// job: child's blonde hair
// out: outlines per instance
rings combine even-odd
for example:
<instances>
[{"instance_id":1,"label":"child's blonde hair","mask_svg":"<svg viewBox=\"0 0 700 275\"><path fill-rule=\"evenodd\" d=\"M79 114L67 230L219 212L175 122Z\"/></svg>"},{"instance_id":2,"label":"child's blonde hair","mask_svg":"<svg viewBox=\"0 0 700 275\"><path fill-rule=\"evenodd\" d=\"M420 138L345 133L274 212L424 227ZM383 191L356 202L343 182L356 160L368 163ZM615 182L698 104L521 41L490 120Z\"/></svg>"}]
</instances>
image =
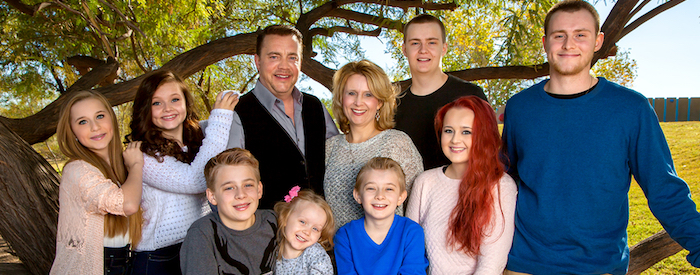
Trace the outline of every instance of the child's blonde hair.
<instances>
[{"instance_id":1,"label":"child's blonde hair","mask_svg":"<svg viewBox=\"0 0 700 275\"><path fill-rule=\"evenodd\" d=\"M286 244L286 237L283 235L287 225L287 221L290 215L301 201L307 201L315 204L324 210L326 217L326 222L323 227L320 237L318 241L326 250L331 250L333 246L333 237L335 228L335 224L332 212L330 207L324 198L310 190L298 191L298 196L294 197L290 202L281 201L275 204L274 210L278 215L278 228L276 236L278 245L277 254L278 261L282 256L281 252L282 252Z\"/></svg>"},{"instance_id":2,"label":"child's blonde hair","mask_svg":"<svg viewBox=\"0 0 700 275\"><path fill-rule=\"evenodd\" d=\"M375 157L371 159L362 167L357 176L356 182L354 187L355 191L360 192L363 184L365 182L366 174L373 170L386 170L393 171L397 176L399 180L399 187L401 192L406 191L405 175L399 163L390 158L384 157Z\"/></svg>"},{"instance_id":3,"label":"child's blonde hair","mask_svg":"<svg viewBox=\"0 0 700 275\"><path fill-rule=\"evenodd\" d=\"M259 161L253 156L251 152L245 149L237 148L230 148L220 153L216 156L210 159L205 166L204 172L207 188L214 191L215 187L214 185L217 173L222 166L229 165L231 166L236 165L245 165L251 167L253 171L256 180L260 182Z\"/></svg>"}]
</instances>

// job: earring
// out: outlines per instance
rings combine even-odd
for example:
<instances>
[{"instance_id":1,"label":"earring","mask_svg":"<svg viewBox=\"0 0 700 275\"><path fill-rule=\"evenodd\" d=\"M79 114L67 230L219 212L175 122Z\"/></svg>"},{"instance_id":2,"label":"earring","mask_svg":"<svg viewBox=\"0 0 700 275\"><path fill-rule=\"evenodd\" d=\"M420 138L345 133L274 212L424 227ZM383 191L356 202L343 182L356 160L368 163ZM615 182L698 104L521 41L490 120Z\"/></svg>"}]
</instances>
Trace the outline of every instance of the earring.
<instances>
[{"instance_id":1,"label":"earring","mask_svg":"<svg viewBox=\"0 0 700 275\"><path fill-rule=\"evenodd\" d=\"M379 110L378 110L375 116L376 121L378 122L380 118Z\"/></svg>"}]
</instances>

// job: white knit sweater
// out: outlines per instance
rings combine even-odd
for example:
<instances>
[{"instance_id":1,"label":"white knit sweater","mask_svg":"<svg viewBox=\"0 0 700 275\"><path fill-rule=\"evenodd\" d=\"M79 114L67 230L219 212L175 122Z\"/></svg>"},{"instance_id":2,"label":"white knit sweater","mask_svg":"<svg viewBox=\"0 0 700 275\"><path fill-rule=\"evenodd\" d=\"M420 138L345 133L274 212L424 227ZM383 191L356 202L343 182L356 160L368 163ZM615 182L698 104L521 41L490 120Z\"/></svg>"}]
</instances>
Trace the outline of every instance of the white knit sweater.
<instances>
[{"instance_id":1,"label":"white knit sweater","mask_svg":"<svg viewBox=\"0 0 700 275\"><path fill-rule=\"evenodd\" d=\"M226 149L228 137L234 111L223 109L214 109L211 113L208 126L205 130L205 137L198 153L193 161L189 164L181 162L171 156L164 156L163 162L159 162L153 157L144 154L143 183L143 191L141 204L144 222L142 230L142 238L137 247L136 251L151 251L179 243L183 241L190 226L194 221L207 214L210 210L205 197L206 184L203 171L206 164L211 158Z\"/></svg>"}]
</instances>

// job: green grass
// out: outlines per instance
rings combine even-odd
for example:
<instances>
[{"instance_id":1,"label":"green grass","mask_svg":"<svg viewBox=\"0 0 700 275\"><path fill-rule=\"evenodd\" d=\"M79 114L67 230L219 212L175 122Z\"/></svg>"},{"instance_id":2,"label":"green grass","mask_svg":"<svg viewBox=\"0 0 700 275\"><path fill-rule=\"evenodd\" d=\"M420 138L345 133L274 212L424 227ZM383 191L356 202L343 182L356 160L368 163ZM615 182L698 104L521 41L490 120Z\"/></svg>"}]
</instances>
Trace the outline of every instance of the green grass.
<instances>
[{"instance_id":1,"label":"green grass","mask_svg":"<svg viewBox=\"0 0 700 275\"><path fill-rule=\"evenodd\" d=\"M690 187L693 198L696 204L700 204L700 122L671 122L660 124L666 136L678 175L687 182ZM663 228L651 213L648 207L646 198L637 183L633 181L629 194L630 202L630 221L628 226L629 242L631 246L657 232ZM700 270L694 268L685 260L688 251L684 250L658 263L641 274L700 274Z\"/></svg>"}]
</instances>

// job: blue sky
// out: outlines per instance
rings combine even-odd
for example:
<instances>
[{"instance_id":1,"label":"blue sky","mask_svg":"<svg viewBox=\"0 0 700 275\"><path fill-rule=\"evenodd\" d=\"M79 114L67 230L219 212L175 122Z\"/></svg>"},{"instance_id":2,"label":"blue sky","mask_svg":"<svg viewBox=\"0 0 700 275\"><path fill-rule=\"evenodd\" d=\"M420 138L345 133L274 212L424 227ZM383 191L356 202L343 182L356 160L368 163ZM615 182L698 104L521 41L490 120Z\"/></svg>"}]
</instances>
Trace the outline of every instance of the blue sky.
<instances>
[{"instance_id":1,"label":"blue sky","mask_svg":"<svg viewBox=\"0 0 700 275\"><path fill-rule=\"evenodd\" d=\"M632 88L648 97L700 97L700 55L696 52L700 44L700 0L687 0L651 19L621 39L617 44L620 49L629 49L631 58L637 61L637 75ZM388 54L384 53L386 47L378 38L364 38L362 43L367 58L385 69L392 67L395 61L389 58ZM330 92L322 86L314 81L303 81L299 86L311 86L314 95L324 98L331 98ZM615 3L599 1L595 6L600 14L602 21L606 18ZM656 0L649 3L638 15L642 15L660 4L660 0ZM539 40L532 43L541 43Z\"/></svg>"}]
</instances>

